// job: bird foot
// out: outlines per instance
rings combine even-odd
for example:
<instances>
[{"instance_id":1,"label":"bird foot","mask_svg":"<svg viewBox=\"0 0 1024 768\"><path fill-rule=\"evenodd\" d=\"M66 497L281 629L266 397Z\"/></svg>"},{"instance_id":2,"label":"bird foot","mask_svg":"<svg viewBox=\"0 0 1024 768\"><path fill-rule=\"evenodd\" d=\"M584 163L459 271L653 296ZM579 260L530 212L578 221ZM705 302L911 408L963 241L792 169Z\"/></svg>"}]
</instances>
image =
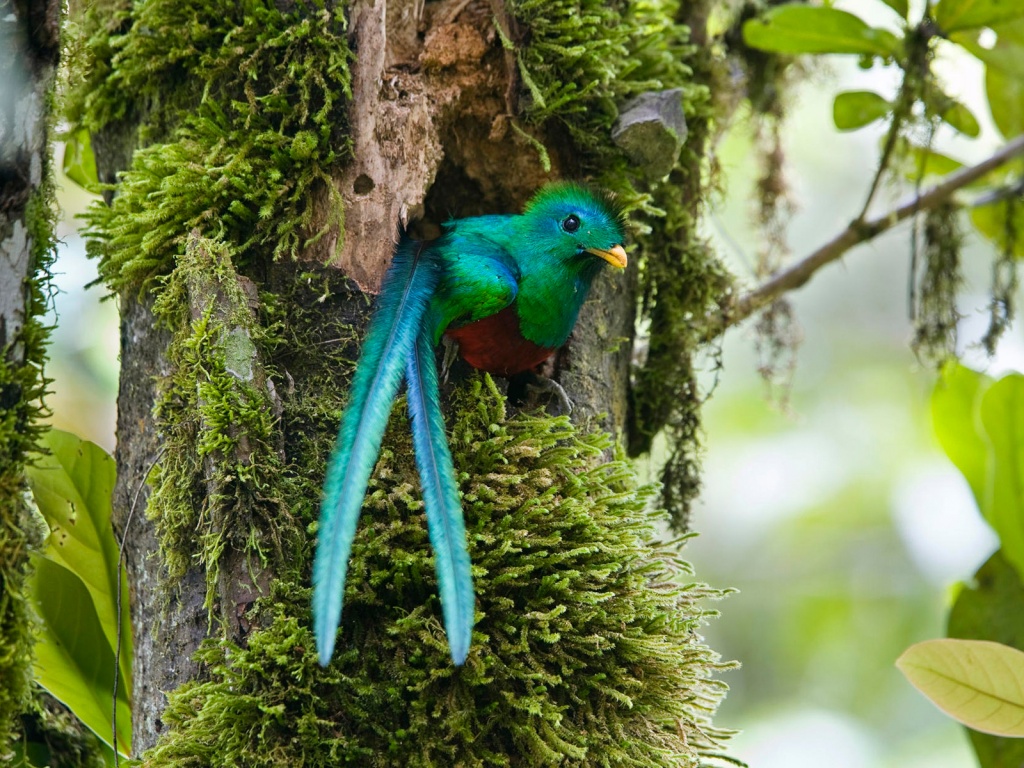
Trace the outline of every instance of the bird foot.
<instances>
[{"instance_id":1,"label":"bird foot","mask_svg":"<svg viewBox=\"0 0 1024 768\"><path fill-rule=\"evenodd\" d=\"M447 384L450 369L457 359L459 352L459 343L446 335L442 337L443 353L441 371L441 384Z\"/></svg>"},{"instance_id":2,"label":"bird foot","mask_svg":"<svg viewBox=\"0 0 1024 768\"><path fill-rule=\"evenodd\" d=\"M556 380L541 376L536 376L534 381L527 383L526 387L528 391L532 393L553 395L559 403L561 413L571 414L574 408L574 404L567 394L562 386Z\"/></svg>"}]
</instances>

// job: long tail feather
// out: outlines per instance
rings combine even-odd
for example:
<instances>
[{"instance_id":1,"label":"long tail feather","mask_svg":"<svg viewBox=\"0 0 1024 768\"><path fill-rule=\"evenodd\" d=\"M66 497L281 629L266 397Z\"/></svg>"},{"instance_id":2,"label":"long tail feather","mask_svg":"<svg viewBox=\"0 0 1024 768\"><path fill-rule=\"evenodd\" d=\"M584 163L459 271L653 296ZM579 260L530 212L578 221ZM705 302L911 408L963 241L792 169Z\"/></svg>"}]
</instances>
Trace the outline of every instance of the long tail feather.
<instances>
[{"instance_id":1,"label":"long tail feather","mask_svg":"<svg viewBox=\"0 0 1024 768\"><path fill-rule=\"evenodd\" d=\"M438 395L438 375L429 324L424 324L406 368L408 406L411 418L416 461L421 481L430 538L435 554L435 564L446 631L452 660L457 665L462 665L466 658L471 640L475 603L462 509Z\"/></svg>"},{"instance_id":2,"label":"long tail feather","mask_svg":"<svg viewBox=\"0 0 1024 768\"><path fill-rule=\"evenodd\" d=\"M348 561L369 477L376 462L393 401L400 385L406 361L412 356L427 305L438 283L438 270L433 259L423 257L423 245L405 239L399 247L385 279L375 312L370 323L350 390L350 400L342 419L337 440L328 465L321 508L317 550L313 567L313 622L320 663L326 666L332 656L341 614Z\"/></svg>"}]
</instances>

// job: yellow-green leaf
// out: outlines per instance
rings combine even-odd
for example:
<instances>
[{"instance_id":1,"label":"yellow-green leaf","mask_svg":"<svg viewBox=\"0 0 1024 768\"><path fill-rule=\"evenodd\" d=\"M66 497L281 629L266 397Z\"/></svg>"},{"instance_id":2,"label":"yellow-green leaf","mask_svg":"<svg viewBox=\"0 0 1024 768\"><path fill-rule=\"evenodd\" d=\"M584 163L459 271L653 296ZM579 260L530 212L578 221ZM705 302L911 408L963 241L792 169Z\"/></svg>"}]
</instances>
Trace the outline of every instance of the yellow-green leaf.
<instances>
[{"instance_id":1,"label":"yellow-green leaf","mask_svg":"<svg viewBox=\"0 0 1024 768\"><path fill-rule=\"evenodd\" d=\"M130 709L132 642L126 575L118 569L119 553L111 522L111 497L115 480L115 461L98 446L61 430L50 429L42 440L49 453L38 456L25 473L35 502L51 532L45 548L37 559L32 595L43 621L36 647L36 673L38 681L65 704L101 738L111 743L109 705L104 711L103 702L112 702L114 658L118 635L117 589L119 577L122 589L118 748L127 754L130 748Z\"/></svg>"},{"instance_id":2,"label":"yellow-green leaf","mask_svg":"<svg viewBox=\"0 0 1024 768\"><path fill-rule=\"evenodd\" d=\"M43 557L33 557L35 568L31 582L35 607L42 621L34 651L34 671L36 681L70 710L107 745L114 747L112 722L114 667L114 653L107 641L88 591L78 576L65 567ZM131 710L128 691L123 680L119 686L117 701L117 750L128 756L131 750Z\"/></svg>"},{"instance_id":3,"label":"yellow-green leaf","mask_svg":"<svg viewBox=\"0 0 1024 768\"><path fill-rule=\"evenodd\" d=\"M931 409L933 428L940 444L947 456L962 473L970 486L980 510L985 508L989 475L989 458L988 439L985 435L980 416L981 395L993 384L992 378L956 363L945 366L932 394Z\"/></svg>"},{"instance_id":4,"label":"yellow-green leaf","mask_svg":"<svg viewBox=\"0 0 1024 768\"><path fill-rule=\"evenodd\" d=\"M835 97L833 108L833 117L836 128L842 131L854 130L869 124L888 115L892 108L892 104L877 93L870 91L848 91L839 94Z\"/></svg>"},{"instance_id":5,"label":"yellow-green leaf","mask_svg":"<svg viewBox=\"0 0 1024 768\"><path fill-rule=\"evenodd\" d=\"M68 178L84 189L98 195L102 190L99 180L94 156L91 146L91 138L88 130L82 129L69 136L66 141L63 162L63 171Z\"/></svg>"},{"instance_id":6,"label":"yellow-green leaf","mask_svg":"<svg viewBox=\"0 0 1024 768\"><path fill-rule=\"evenodd\" d=\"M950 33L959 30L990 26L1015 19L1024 17L1024 4L1019 0L941 0L934 6L933 17L944 33Z\"/></svg>"},{"instance_id":7,"label":"yellow-green leaf","mask_svg":"<svg viewBox=\"0 0 1024 768\"><path fill-rule=\"evenodd\" d=\"M958 131L972 138L977 137L980 133L980 126L973 114L965 105L940 92L931 93L925 104L926 112L930 115L937 117Z\"/></svg>"},{"instance_id":8,"label":"yellow-green leaf","mask_svg":"<svg viewBox=\"0 0 1024 768\"><path fill-rule=\"evenodd\" d=\"M987 640L1017 647L1024 641L1024 611L1019 610L1024 603L1024 584L1017 573L997 550L961 590L949 612L947 636L957 638ZM1019 768L1024 765L1024 739L1009 739L969 729L969 738L982 768Z\"/></svg>"},{"instance_id":9,"label":"yellow-green leaf","mask_svg":"<svg viewBox=\"0 0 1024 768\"><path fill-rule=\"evenodd\" d=\"M771 52L789 54L818 53L846 53L875 55L885 57L898 55L901 48L901 41L888 30L871 27L858 17L850 13L833 8L792 4L775 7L760 17L746 21L743 27L744 40L749 46Z\"/></svg>"},{"instance_id":10,"label":"yellow-green leaf","mask_svg":"<svg viewBox=\"0 0 1024 768\"><path fill-rule=\"evenodd\" d=\"M1008 74L1001 70L989 66L986 71L986 93L993 120L1003 137L1012 138L1024 132L1024 79Z\"/></svg>"},{"instance_id":11,"label":"yellow-green leaf","mask_svg":"<svg viewBox=\"0 0 1024 768\"><path fill-rule=\"evenodd\" d=\"M116 647L117 610L116 605L119 548L113 532L111 517L111 500L116 474L114 461L101 447L62 430L51 429L44 435L43 442L49 453L38 457L25 472L37 506L51 528L51 536L43 556L68 569L82 580L92 599L96 613L111 646ZM122 644L126 651L122 656L122 673L131 684L130 665L124 660L132 655L129 614L126 599L122 599ZM128 594L126 576L122 571L122 598Z\"/></svg>"},{"instance_id":12,"label":"yellow-green leaf","mask_svg":"<svg viewBox=\"0 0 1024 768\"><path fill-rule=\"evenodd\" d=\"M977 640L937 639L922 642L909 647L896 662L896 666L912 684L944 712L965 725L976 730L1003 736L1024 737L1024 652L998 643Z\"/></svg>"},{"instance_id":13,"label":"yellow-green leaf","mask_svg":"<svg viewBox=\"0 0 1024 768\"><path fill-rule=\"evenodd\" d=\"M990 68L998 70L1004 74L1024 80L1024 43L1021 39L1024 28L1024 21L1000 26L996 31L996 44L990 47L983 47L979 41L982 30L971 30L959 32L950 35L950 41L958 44Z\"/></svg>"},{"instance_id":14,"label":"yellow-green leaf","mask_svg":"<svg viewBox=\"0 0 1024 768\"><path fill-rule=\"evenodd\" d=\"M1001 252L1009 246L1008 235L1012 237L1013 251L1018 258L1024 258L1024 220L1024 203L1002 200L973 208L970 215L972 223L980 234L992 241Z\"/></svg>"},{"instance_id":15,"label":"yellow-green leaf","mask_svg":"<svg viewBox=\"0 0 1024 768\"><path fill-rule=\"evenodd\" d=\"M1024 374L1011 374L1003 377L985 391L980 403L980 417L989 441L990 459L988 485L983 513L998 534L1003 552L1010 563L1024 576L1024 485L1021 481L1024 476Z\"/></svg>"},{"instance_id":16,"label":"yellow-green leaf","mask_svg":"<svg viewBox=\"0 0 1024 768\"><path fill-rule=\"evenodd\" d=\"M963 167L963 163L955 159L931 149L913 144L903 138L900 151L911 161L902 169L907 180L916 183L919 178L930 176L944 176Z\"/></svg>"},{"instance_id":17,"label":"yellow-green leaf","mask_svg":"<svg viewBox=\"0 0 1024 768\"><path fill-rule=\"evenodd\" d=\"M883 3L888 6L898 14L905 20L908 16L909 11L908 0L882 0Z\"/></svg>"}]
</instances>

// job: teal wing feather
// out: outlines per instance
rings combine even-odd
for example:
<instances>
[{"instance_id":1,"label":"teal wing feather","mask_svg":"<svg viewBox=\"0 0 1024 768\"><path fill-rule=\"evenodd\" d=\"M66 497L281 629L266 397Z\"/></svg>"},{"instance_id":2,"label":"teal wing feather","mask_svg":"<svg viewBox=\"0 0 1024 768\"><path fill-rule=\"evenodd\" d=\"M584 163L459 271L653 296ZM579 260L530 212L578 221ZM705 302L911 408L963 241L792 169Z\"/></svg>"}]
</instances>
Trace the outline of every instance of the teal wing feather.
<instances>
[{"instance_id":1,"label":"teal wing feather","mask_svg":"<svg viewBox=\"0 0 1024 768\"><path fill-rule=\"evenodd\" d=\"M436 253L444 265L444 275L432 305L435 344L446 329L470 323L498 313L514 302L518 289L519 268L513 256L511 244L505 236L509 230L509 221L517 217L505 216L486 216L459 220L448 225L448 231L436 243Z\"/></svg>"},{"instance_id":2,"label":"teal wing feather","mask_svg":"<svg viewBox=\"0 0 1024 768\"><path fill-rule=\"evenodd\" d=\"M421 483L430 538L435 555L435 564L446 631L452 660L457 665L462 665L466 658L471 640L475 603L461 501L439 401L438 378L431 329L425 325L417 340L414 354L409 357L406 372L408 391L407 395L417 467Z\"/></svg>"},{"instance_id":3,"label":"teal wing feather","mask_svg":"<svg viewBox=\"0 0 1024 768\"><path fill-rule=\"evenodd\" d=\"M425 311L439 281L439 267L420 243L403 239L385 279L350 389L350 400L342 419L337 440L328 464L321 509L317 549L313 567L313 625L321 664L326 665L332 656L340 620L348 560L369 477L376 462L393 401L399 388L407 361L411 356L423 323Z\"/></svg>"}]
</instances>

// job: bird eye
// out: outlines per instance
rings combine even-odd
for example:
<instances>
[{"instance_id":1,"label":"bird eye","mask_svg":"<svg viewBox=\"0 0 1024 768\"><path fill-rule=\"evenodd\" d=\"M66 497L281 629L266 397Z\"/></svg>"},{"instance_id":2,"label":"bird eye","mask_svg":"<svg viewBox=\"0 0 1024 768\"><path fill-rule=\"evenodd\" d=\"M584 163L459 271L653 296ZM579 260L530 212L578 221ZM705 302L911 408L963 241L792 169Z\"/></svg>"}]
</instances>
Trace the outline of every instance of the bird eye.
<instances>
[{"instance_id":1,"label":"bird eye","mask_svg":"<svg viewBox=\"0 0 1024 768\"><path fill-rule=\"evenodd\" d=\"M561 224L563 230L568 233L574 233L580 228L580 220L574 213L564 219Z\"/></svg>"}]
</instances>

